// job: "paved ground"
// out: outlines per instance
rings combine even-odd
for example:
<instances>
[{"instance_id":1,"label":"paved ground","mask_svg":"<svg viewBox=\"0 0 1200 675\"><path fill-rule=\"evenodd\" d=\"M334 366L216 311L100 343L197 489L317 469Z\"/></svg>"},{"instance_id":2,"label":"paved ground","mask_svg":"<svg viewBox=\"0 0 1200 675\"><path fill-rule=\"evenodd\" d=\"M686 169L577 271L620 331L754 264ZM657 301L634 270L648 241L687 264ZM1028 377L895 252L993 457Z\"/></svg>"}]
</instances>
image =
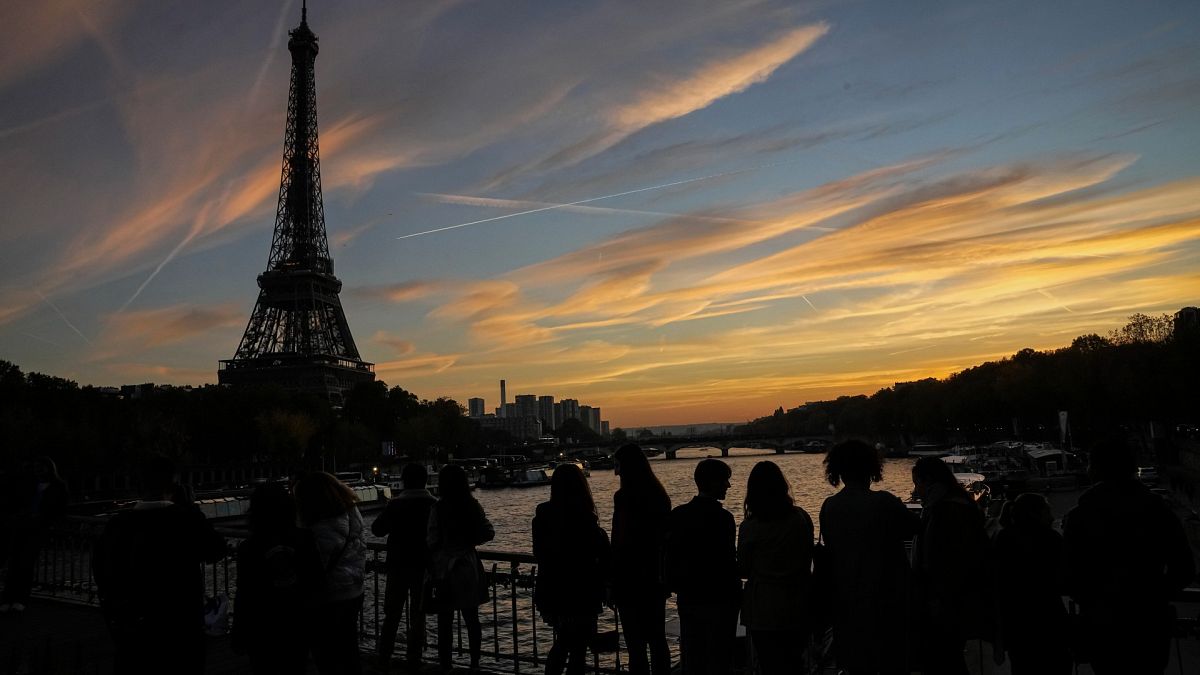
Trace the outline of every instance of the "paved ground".
<instances>
[{"instance_id":1,"label":"paved ground","mask_svg":"<svg viewBox=\"0 0 1200 675\"><path fill-rule=\"evenodd\" d=\"M113 648L99 609L94 607L49 600L33 599L25 612L0 615L0 675L50 674L109 675L113 668ZM227 638L208 638L206 675L230 675L250 672L246 657L234 654ZM366 672L373 675L383 673L368 655L364 654ZM398 660L387 673L411 673L419 671L404 670ZM438 672L436 668L427 667L419 673ZM305 673L316 673L311 664Z\"/></svg>"}]
</instances>

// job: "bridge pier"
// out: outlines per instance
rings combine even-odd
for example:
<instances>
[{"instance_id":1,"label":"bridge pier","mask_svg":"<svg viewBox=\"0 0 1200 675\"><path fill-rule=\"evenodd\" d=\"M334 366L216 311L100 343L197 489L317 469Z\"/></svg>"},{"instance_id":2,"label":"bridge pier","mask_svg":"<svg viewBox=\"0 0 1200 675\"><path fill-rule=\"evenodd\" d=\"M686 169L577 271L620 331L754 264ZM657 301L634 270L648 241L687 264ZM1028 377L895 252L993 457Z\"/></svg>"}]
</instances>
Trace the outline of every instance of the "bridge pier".
<instances>
[{"instance_id":1,"label":"bridge pier","mask_svg":"<svg viewBox=\"0 0 1200 675\"><path fill-rule=\"evenodd\" d=\"M729 456L729 447L727 446L722 446L721 448L720 446L721 453L721 457L724 458L728 458Z\"/></svg>"}]
</instances>

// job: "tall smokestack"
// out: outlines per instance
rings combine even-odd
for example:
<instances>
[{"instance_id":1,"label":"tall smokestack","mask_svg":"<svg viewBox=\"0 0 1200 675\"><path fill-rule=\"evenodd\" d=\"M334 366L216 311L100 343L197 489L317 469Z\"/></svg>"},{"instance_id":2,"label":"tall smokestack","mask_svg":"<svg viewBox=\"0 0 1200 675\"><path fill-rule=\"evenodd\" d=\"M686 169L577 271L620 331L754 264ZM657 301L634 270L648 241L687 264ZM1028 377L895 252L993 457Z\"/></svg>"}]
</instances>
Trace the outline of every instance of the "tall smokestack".
<instances>
[{"instance_id":1,"label":"tall smokestack","mask_svg":"<svg viewBox=\"0 0 1200 675\"><path fill-rule=\"evenodd\" d=\"M506 393L506 383L504 379L500 379L500 416L502 417L506 416L505 413L505 407L507 402Z\"/></svg>"}]
</instances>

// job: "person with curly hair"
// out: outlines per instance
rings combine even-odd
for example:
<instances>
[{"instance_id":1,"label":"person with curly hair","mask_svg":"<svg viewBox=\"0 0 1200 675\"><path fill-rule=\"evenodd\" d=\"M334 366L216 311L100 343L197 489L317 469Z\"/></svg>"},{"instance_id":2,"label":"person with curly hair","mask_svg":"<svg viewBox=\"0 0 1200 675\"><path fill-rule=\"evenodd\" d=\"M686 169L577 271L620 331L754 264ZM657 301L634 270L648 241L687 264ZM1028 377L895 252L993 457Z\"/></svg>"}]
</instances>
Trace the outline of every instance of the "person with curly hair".
<instances>
[{"instance_id":1,"label":"person with curly hair","mask_svg":"<svg viewBox=\"0 0 1200 675\"><path fill-rule=\"evenodd\" d=\"M918 522L899 498L889 492L871 489L871 484L883 480L883 464L879 451L862 441L850 440L833 445L824 461L826 477L830 485L843 488L823 502L819 517L821 537L826 548L831 583L833 646L839 667L849 675L905 673L905 613L909 575L905 542L916 533Z\"/></svg>"}]
</instances>

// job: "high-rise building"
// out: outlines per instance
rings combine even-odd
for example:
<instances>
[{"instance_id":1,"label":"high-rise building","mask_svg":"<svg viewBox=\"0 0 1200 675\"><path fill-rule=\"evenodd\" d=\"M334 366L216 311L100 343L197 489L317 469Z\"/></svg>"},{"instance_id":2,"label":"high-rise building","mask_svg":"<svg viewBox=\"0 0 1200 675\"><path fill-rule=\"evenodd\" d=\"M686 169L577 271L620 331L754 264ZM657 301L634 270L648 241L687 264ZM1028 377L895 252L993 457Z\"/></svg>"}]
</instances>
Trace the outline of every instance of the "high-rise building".
<instances>
[{"instance_id":1,"label":"high-rise building","mask_svg":"<svg viewBox=\"0 0 1200 675\"><path fill-rule=\"evenodd\" d=\"M482 429L496 429L506 431L516 439L525 440L533 440L539 438L542 433L541 422L535 417L483 417L476 420Z\"/></svg>"},{"instance_id":2,"label":"high-rise building","mask_svg":"<svg viewBox=\"0 0 1200 675\"><path fill-rule=\"evenodd\" d=\"M515 400L516 412L518 416L527 417L538 417L538 404L536 395L528 394L524 395L516 395Z\"/></svg>"},{"instance_id":3,"label":"high-rise building","mask_svg":"<svg viewBox=\"0 0 1200 675\"><path fill-rule=\"evenodd\" d=\"M554 418L553 429L556 430L561 427L564 420L563 409L563 403L560 401L553 404L553 412Z\"/></svg>"},{"instance_id":4,"label":"high-rise building","mask_svg":"<svg viewBox=\"0 0 1200 675\"><path fill-rule=\"evenodd\" d=\"M543 424L543 430L547 432L557 428L554 424L554 410L555 404L553 396L540 396L538 399L538 416L541 420Z\"/></svg>"},{"instance_id":5,"label":"high-rise building","mask_svg":"<svg viewBox=\"0 0 1200 675\"><path fill-rule=\"evenodd\" d=\"M580 419L580 408L578 400L574 399L562 399L562 423L569 419Z\"/></svg>"},{"instance_id":6,"label":"high-rise building","mask_svg":"<svg viewBox=\"0 0 1200 675\"><path fill-rule=\"evenodd\" d=\"M502 413L498 416L505 417L518 417L516 403L504 403L501 409Z\"/></svg>"},{"instance_id":7,"label":"high-rise building","mask_svg":"<svg viewBox=\"0 0 1200 675\"><path fill-rule=\"evenodd\" d=\"M266 270L256 278L260 293L234 358L219 362L218 382L229 385L274 383L289 389L312 392L338 405L354 385L374 381L373 364L361 360L339 298L342 283L336 276L328 245L321 186L314 67L319 48L317 37L309 28L304 7L300 25L289 33L288 48L292 57L291 80L285 130L282 175L271 247Z\"/></svg>"},{"instance_id":8,"label":"high-rise building","mask_svg":"<svg viewBox=\"0 0 1200 675\"><path fill-rule=\"evenodd\" d=\"M469 416L473 418L483 417L485 409L485 399L476 397L468 399L468 406Z\"/></svg>"},{"instance_id":9,"label":"high-rise building","mask_svg":"<svg viewBox=\"0 0 1200 675\"><path fill-rule=\"evenodd\" d=\"M500 379L500 404L497 415L503 417L507 405L506 388L506 383L504 379Z\"/></svg>"},{"instance_id":10,"label":"high-rise building","mask_svg":"<svg viewBox=\"0 0 1200 675\"><path fill-rule=\"evenodd\" d=\"M592 407L589 412L588 426L597 433L601 433L601 407Z\"/></svg>"},{"instance_id":11,"label":"high-rise building","mask_svg":"<svg viewBox=\"0 0 1200 675\"><path fill-rule=\"evenodd\" d=\"M591 406L585 405L581 405L579 408L579 415L578 419L582 422L585 427L594 431L591 425L591 413L592 409Z\"/></svg>"},{"instance_id":12,"label":"high-rise building","mask_svg":"<svg viewBox=\"0 0 1200 675\"><path fill-rule=\"evenodd\" d=\"M611 435L610 432L610 422L607 420L601 420L601 435L606 437Z\"/></svg>"}]
</instances>

